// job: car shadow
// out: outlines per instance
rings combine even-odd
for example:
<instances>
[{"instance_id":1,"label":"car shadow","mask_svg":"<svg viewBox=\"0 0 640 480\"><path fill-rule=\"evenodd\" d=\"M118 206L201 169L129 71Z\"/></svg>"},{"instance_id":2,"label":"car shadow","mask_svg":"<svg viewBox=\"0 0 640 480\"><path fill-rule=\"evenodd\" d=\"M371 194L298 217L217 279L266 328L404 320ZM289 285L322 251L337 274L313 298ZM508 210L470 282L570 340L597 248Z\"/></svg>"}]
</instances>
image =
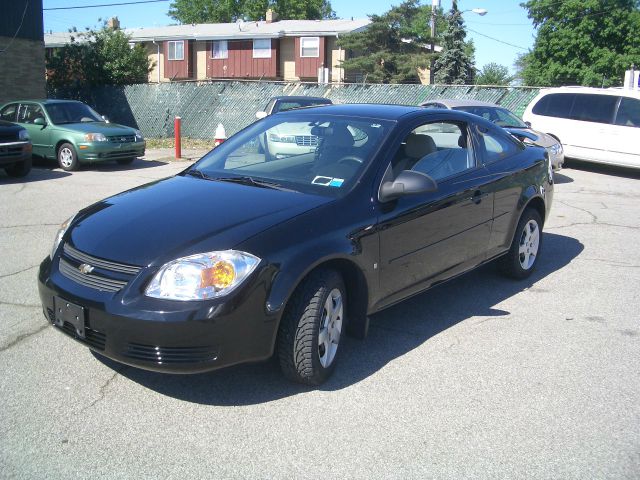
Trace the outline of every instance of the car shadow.
<instances>
[{"instance_id":1,"label":"car shadow","mask_svg":"<svg viewBox=\"0 0 640 480\"><path fill-rule=\"evenodd\" d=\"M63 171L50 170L38 167L39 168L32 168L28 175L20 178L10 177L0 168L0 184L17 184L30 183L54 179L61 178L71 175L71 173Z\"/></svg>"},{"instance_id":2,"label":"car shadow","mask_svg":"<svg viewBox=\"0 0 640 480\"><path fill-rule=\"evenodd\" d=\"M115 171L138 170L152 168L165 165L170 162L154 160L137 159L130 164L126 165L121 165L114 161L91 164L81 164L78 171ZM45 169L63 174L62 176L70 175L76 172L69 172L63 171L55 160L51 160L34 157L33 166L39 169Z\"/></svg>"},{"instance_id":3,"label":"car shadow","mask_svg":"<svg viewBox=\"0 0 640 480\"><path fill-rule=\"evenodd\" d=\"M566 175L566 174L554 172L553 177L554 183L557 184L562 184L573 183L574 179Z\"/></svg>"},{"instance_id":4,"label":"car shadow","mask_svg":"<svg viewBox=\"0 0 640 480\"><path fill-rule=\"evenodd\" d=\"M478 316L496 320L510 314L493 306L528 289L537 282L562 268L583 252L584 246L575 238L549 233L544 233L544 250L535 271L529 279L516 281L505 278L497 272L494 264L488 264L477 270L423 293L372 316L368 338L363 341L347 338L342 347L340 359L333 376L318 389L324 391L340 390L370 377L389 363L418 347L436 335L459 323ZM211 405L247 405L267 402L308 391L312 388L292 383L283 378L275 359L262 363L241 365L203 374L189 375L174 375L151 372L119 364L100 356L95 356L103 363L136 383L165 395L190 402ZM535 290L527 295L536 295Z\"/></svg>"},{"instance_id":5,"label":"car shadow","mask_svg":"<svg viewBox=\"0 0 640 480\"><path fill-rule=\"evenodd\" d=\"M565 167L572 169L619 177L626 178L640 179L640 169L602 164L588 162L572 159L565 159Z\"/></svg>"}]
</instances>

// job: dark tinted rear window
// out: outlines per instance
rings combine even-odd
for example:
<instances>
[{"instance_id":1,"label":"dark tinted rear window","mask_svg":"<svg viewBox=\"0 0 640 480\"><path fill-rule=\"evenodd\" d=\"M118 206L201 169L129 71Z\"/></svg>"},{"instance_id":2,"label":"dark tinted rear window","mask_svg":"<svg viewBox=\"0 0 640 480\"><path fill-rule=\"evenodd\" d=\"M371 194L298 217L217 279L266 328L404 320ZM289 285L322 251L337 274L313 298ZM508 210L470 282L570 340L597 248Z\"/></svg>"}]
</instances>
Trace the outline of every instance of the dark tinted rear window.
<instances>
[{"instance_id":1,"label":"dark tinted rear window","mask_svg":"<svg viewBox=\"0 0 640 480\"><path fill-rule=\"evenodd\" d=\"M532 112L537 115L549 116L561 118L570 118L571 109L576 95L567 93L559 93L555 94L550 94L543 97L534 105Z\"/></svg>"},{"instance_id":2,"label":"dark tinted rear window","mask_svg":"<svg viewBox=\"0 0 640 480\"><path fill-rule=\"evenodd\" d=\"M610 124L613 120L616 105L619 97L611 95L606 95L575 93L556 93L547 95L540 99L533 108L532 112L538 115L592 122Z\"/></svg>"}]
</instances>

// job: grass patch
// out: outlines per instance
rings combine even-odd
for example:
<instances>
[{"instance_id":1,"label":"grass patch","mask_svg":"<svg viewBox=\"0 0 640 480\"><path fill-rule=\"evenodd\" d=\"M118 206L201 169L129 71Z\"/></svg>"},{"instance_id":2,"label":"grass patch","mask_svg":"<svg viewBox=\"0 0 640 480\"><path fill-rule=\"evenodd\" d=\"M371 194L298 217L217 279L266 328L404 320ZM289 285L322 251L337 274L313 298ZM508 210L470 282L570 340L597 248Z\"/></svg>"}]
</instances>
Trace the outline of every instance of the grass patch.
<instances>
[{"instance_id":1,"label":"grass patch","mask_svg":"<svg viewBox=\"0 0 640 480\"><path fill-rule=\"evenodd\" d=\"M183 137L181 141L181 149L204 149L209 150L213 148L214 144L214 139L196 139L185 137ZM174 148L174 138L145 138L147 148Z\"/></svg>"}]
</instances>

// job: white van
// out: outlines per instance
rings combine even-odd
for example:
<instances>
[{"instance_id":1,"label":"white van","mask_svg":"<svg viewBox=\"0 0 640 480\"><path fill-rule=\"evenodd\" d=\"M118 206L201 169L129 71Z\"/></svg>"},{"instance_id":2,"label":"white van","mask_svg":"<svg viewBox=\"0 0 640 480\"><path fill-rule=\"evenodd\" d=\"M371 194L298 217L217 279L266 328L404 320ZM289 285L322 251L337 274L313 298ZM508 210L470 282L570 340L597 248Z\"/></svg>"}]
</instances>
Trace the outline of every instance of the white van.
<instances>
[{"instance_id":1,"label":"white van","mask_svg":"<svg viewBox=\"0 0 640 480\"><path fill-rule=\"evenodd\" d=\"M562 143L566 157L627 167L640 168L640 91L626 90L619 88L602 89L585 87L563 87L557 88L543 89L528 106L523 115L523 119L531 124L532 128L549 134L555 137Z\"/></svg>"}]
</instances>

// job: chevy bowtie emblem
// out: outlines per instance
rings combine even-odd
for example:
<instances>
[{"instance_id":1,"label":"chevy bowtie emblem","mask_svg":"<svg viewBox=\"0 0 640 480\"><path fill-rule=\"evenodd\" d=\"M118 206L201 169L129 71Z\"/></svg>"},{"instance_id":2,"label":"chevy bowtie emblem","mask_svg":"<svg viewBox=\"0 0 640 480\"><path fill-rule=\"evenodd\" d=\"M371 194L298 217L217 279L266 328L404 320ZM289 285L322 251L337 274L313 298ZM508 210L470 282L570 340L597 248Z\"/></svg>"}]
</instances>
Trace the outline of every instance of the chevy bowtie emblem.
<instances>
[{"instance_id":1,"label":"chevy bowtie emblem","mask_svg":"<svg viewBox=\"0 0 640 480\"><path fill-rule=\"evenodd\" d=\"M78 266L79 271L84 274L88 274L92 272L94 269L94 267L88 264L84 263Z\"/></svg>"}]
</instances>

